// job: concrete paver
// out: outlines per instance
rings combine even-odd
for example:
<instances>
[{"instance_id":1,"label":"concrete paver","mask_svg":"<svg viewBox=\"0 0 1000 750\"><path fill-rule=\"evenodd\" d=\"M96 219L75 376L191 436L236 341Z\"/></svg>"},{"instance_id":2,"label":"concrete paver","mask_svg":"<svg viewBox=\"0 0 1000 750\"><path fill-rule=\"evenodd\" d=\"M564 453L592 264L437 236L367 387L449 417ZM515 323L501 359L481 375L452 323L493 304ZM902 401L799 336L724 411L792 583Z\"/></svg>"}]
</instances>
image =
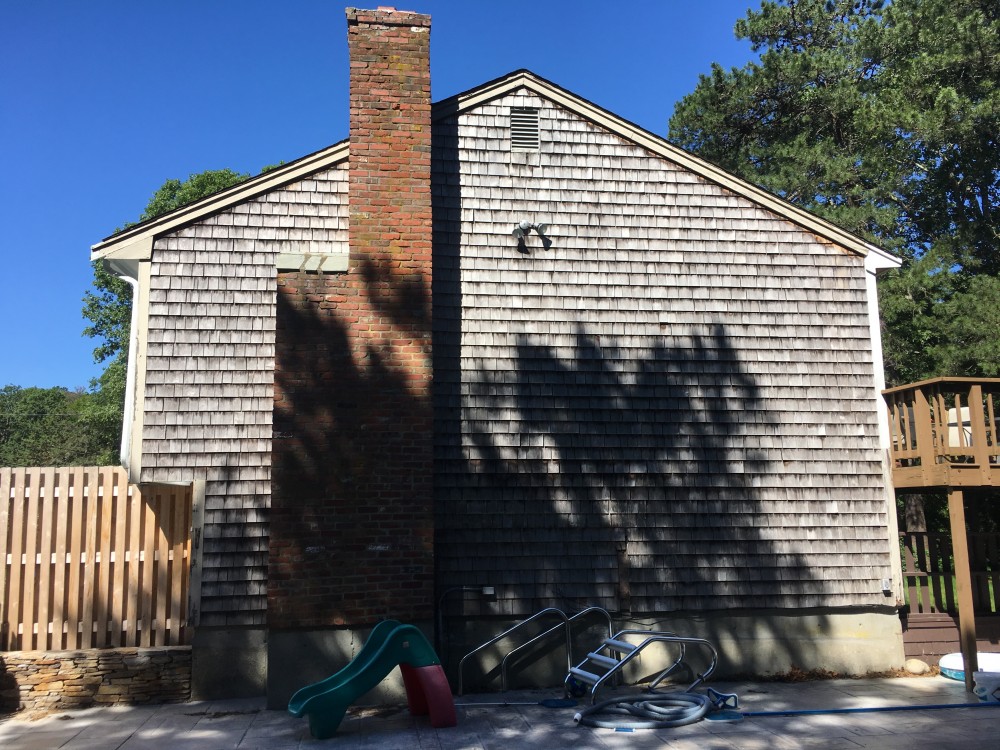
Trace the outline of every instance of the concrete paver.
<instances>
[{"instance_id":1,"label":"concrete paver","mask_svg":"<svg viewBox=\"0 0 1000 750\"><path fill-rule=\"evenodd\" d=\"M99 708L61 712L34 722L15 717L0 718L0 747L6 750L308 750L333 747L354 750L516 750L520 748L566 747L602 750L794 750L799 748L905 750L926 746L944 750L991 746L1000 735L1000 703L996 707L931 709L901 712L759 716L731 722L705 720L685 727L627 732L581 727L573 723L574 708L550 709L537 704L540 699L559 696L558 691L519 691L506 694L507 705L496 705L504 696L484 695L457 698L459 726L436 731L424 717L410 717L404 707L351 710L334 739L316 740L310 737L307 723L284 712L265 710L263 700L253 699L137 707ZM938 677L867 680L840 680L794 683L721 683L715 688L740 695L740 712L773 712L975 703L960 683ZM638 695L638 687L623 692Z\"/></svg>"}]
</instances>

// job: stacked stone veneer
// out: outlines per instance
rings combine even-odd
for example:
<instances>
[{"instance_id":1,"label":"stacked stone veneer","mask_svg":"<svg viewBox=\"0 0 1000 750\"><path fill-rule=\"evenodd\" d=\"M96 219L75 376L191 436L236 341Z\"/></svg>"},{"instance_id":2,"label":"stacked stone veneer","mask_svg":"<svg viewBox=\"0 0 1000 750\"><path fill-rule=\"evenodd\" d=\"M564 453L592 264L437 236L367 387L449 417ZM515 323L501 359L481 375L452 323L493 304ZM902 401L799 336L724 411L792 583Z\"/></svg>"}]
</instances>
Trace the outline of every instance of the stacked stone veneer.
<instances>
[{"instance_id":1,"label":"stacked stone veneer","mask_svg":"<svg viewBox=\"0 0 1000 750\"><path fill-rule=\"evenodd\" d=\"M164 647L160 648L134 648L48 652L20 652L0 653L0 711L10 712L18 710L37 713L101 705L182 702L190 698L191 670L191 647Z\"/></svg>"}]
</instances>

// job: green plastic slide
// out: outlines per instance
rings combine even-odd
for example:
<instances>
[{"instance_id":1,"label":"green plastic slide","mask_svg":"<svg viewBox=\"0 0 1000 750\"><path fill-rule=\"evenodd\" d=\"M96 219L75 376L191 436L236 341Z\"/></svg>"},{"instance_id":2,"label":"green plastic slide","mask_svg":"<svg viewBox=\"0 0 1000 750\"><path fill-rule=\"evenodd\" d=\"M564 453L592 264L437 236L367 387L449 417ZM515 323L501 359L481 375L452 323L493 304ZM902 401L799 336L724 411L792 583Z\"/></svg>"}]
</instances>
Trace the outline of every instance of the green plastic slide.
<instances>
[{"instance_id":1,"label":"green plastic slide","mask_svg":"<svg viewBox=\"0 0 1000 750\"><path fill-rule=\"evenodd\" d=\"M349 706L377 685L398 665L414 668L435 667L440 671L440 662L432 647L418 628L387 619L376 625L362 649L350 663L329 678L301 689L294 694L288 705L289 712L296 717L308 716L311 734L318 739L330 738L336 732ZM454 709L449 689L445 698L441 689L428 683L425 687L435 694L414 696L408 678L407 691L412 713L416 704L426 707L429 700L432 719L444 712L446 722L448 708L440 706L446 701L451 707L452 723L439 724L435 721L434 726L454 726Z\"/></svg>"}]
</instances>

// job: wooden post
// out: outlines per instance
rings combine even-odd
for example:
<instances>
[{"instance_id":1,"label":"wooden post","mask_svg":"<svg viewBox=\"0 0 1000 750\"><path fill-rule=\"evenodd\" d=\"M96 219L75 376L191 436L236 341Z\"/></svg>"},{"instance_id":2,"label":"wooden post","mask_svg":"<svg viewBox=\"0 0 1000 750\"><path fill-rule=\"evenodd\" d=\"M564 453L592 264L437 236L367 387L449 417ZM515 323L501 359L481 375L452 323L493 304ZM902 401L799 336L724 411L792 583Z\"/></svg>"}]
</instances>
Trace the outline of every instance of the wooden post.
<instances>
[{"instance_id":1,"label":"wooden post","mask_svg":"<svg viewBox=\"0 0 1000 750\"><path fill-rule=\"evenodd\" d=\"M8 588L9 581L20 566L19 556L11 555L11 572L9 577L6 569L8 553L11 549L8 545L8 533L14 515L11 511L11 496L13 480L13 468L0 468L0 651L13 650L11 642L13 638L10 634L10 626L8 596L12 599L17 597L16 590ZM12 533L14 546L17 545L18 534L16 527ZM14 634L16 637L16 624L14 624Z\"/></svg>"},{"instance_id":2,"label":"wooden post","mask_svg":"<svg viewBox=\"0 0 1000 750\"><path fill-rule=\"evenodd\" d=\"M933 482L932 472L935 465L935 459L934 432L931 417L931 408L923 389L917 388L914 394L914 414L916 441L916 447L920 460L920 469L924 486L931 486Z\"/></svg>"},{"instance_id":3,"label":"wooden post","mask_svg":"<svg viewBox=\"0 0 1000 750\"><path fill-rule=\"evenodd\" d=\"M948 503L957 587L960 641L964 664L965 685L968 692L973 692L973 673L978 669L975 624L975 615L972 596L970 561L965 516L963 490L950 490Z\"/></svg>"},{"instance_id":4,"label":"wooden post","mask_svg":"<svg viewBox=\"0 0 1000 750\"><path fill-rule=\"evenodd\" d=\"M981 484L989 487L991 477L990 448L987 438L987 430L985 418L983 392L981 384L971 386L967 402L970 421L971 445L974 459L979 465L982 476ZM959 412L958 420L960 432L964 432L963 421Z\"/></svg>"}]
</instances>

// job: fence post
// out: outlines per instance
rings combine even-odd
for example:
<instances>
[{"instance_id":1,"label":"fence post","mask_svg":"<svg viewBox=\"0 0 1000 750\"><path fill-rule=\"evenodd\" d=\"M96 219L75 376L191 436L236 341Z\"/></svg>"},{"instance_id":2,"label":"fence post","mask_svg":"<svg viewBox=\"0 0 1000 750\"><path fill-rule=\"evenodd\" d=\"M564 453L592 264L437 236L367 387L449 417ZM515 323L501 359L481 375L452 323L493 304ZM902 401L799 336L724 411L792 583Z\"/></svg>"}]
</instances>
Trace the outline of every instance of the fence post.
<instances>
[{"instance_id":1,"label":"fence post","mask_svg":"<svg viewBox=\"0 0 1000 750\"><path fill-rule=\"evenodd\" d=\"M8 587L7 558L10 552L7 548L7 539L10 528L10 514L12 483L12 469L6 468L0 468L0 650L5 650L8 646L9 629L8 625L9 609L7 602ZM16 563L12 558L11 565Z\"/></svg>"},{"instance_id":2,"label":"fence post","mask_svg":"<svg viewBox=\"0 0 1000 750\"><path fill-rule=\"evenodd\" d=\"M189 594L189 623L191 627L197 627L200 623L200 611L202 580L203 537L206 483L204 479L195 479L192 486L191 546L190 559Z\"/></svg>"},{"instance_id":3,"label":"fence post","mask_svg":"<svg viewBox=\"0 0 1000 750\"><path fill-rule=\"evenodd\" d=\"M930 405L923 390L918 388L914 393L914 418L916 426L917 449L920 460L921 475L925 486L930 486L932 482L932 473L935 461L935 450Z\"/></svg>"}]
</instances>

